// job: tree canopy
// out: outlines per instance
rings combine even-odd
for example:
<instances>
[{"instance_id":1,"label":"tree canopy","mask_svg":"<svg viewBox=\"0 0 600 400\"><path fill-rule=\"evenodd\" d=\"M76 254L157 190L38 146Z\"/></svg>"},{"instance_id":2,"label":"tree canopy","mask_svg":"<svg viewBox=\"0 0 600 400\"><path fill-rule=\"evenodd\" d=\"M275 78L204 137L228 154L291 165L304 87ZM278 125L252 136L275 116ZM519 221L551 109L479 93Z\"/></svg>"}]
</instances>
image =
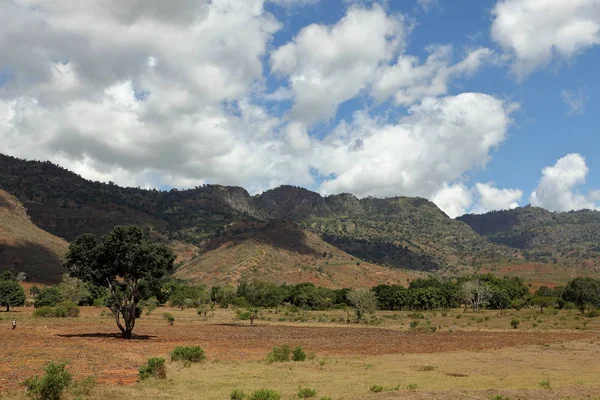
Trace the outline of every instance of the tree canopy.
<instances>
[{"instance_id":1,"label":"tree canopy","mask_svg":"<svg viewBox=\"0 0 600 400\"><path fill-rule=\"evenodd\" d=\"M157 245L148 240L140 228L133 226L118 226L99 241L93 234L85 234L78 237L70 244L68 253L66 267L70 276L83 280L97 286L107 287L110 293L106 305L111 311L124 338L130 339L135 325L135 321L139 314L138 305L141 298L140 293L140 285L144 282L156 281L172 271L175 256L169 248L163 245Z\"/></svg>"},{"instance_id":2,"label":"tree canopy","mask_svg":"<svg viewBox=\"0 0 600 400\"><path fill-rule=\"evenodd\" d=\"M0 306L5 307L7 312L10 311L10 307L21 306L25 304L26 297L24 291L22 287L16 279L9 273L5 273L0 276Z\"/></svg>"}]
</instances>

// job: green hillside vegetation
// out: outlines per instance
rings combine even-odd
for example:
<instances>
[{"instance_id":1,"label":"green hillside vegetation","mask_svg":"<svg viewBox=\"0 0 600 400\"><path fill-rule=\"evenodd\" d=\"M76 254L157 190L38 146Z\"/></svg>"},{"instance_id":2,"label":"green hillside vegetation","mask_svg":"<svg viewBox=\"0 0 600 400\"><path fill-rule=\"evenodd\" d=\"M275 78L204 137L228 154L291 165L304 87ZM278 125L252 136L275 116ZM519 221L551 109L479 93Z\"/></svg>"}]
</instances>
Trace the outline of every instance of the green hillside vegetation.
<instances>
[{"instance_id":1,"label":"green hillside vegetation","mask_svg":"<svg viewBox=\"0 0 600 400\"><path fill-rule=\"evenodd\" d=\"M584 265L589 269L597 270L600 265L600 212L591 210L585 210L566 212L552 212L536 207L528 206L506 211L498 211L480 215L466 215L458 218L471 226L473 230L492 242L520 249L525 259L545 263L558 263L568 265Z\"/></svg>"},{"instance_id":2,"label":"green hillside vegetation","mask_svg":"<svg viewBox=\"0 0 600 400\"><path fill-rule=\"evenodd\" d=\"M30 220L25 209L17 199L4 191L0 190L0 271L11 271L16 275L23 271L28 279L39 282L58 282L63 272L62 261L68 245L66 241L50 234L35 226Z\"/></svg>"}]
</instances>

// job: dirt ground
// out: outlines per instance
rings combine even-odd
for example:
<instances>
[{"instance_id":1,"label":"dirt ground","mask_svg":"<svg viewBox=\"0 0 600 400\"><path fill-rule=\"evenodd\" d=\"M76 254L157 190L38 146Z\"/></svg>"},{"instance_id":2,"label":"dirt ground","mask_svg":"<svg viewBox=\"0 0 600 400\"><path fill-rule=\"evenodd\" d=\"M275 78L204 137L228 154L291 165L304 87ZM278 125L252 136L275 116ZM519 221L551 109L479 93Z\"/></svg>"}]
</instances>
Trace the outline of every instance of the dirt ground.
<instances>
[{"instance_id":1,"label":"dirt ground","mask_svg":"<svg viewBox=\"0 0 600 400\"><path fill-rule=\"evenodd\" d=\"M83 307L81 318L63 319L37 319L31 317L31 309L24 308L12 314L19 321L17 331L11 331L8 314L1 315L0 354L0 393L17 389L24 379L40 373L48 361L69 361L69 368L77 378L92 375L101 383L114 384L132 384L136 382L138 369L149 357L166 356L178 345L199 345L207 351L209 361L254 361L263 359L273 346L284 344L301 345L309 352L328 357L439 353L462 351L478 351L536 345L547 345L596 338L598 333L571 331L473 331L415 332L353 325L337 326L305 326L258 321L254 326L245 321L234 322L223 310L219 317L203 321L191 311L181 312L173 311L177 321L171 327L162 318L162 311L141 319L135 329L136 339L127 341L118 337L115 322L110 316L100 317L101 308Z\"/></svg>"}]
</instances>

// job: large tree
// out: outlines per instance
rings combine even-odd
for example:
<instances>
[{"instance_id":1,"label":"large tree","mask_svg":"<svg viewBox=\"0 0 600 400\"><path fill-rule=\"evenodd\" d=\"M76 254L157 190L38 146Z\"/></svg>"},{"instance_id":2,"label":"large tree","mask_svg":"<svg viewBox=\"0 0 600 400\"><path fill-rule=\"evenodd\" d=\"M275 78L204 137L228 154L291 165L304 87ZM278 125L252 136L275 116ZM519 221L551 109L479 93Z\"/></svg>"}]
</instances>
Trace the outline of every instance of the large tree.
<instances>
[{"instance_id":1,"label":"large tree","mask_svg":"<svg viewBox=\"0 0 600 400\"><path fill-rule=\"evenodd\" d=\"M573 302L583 314L587 308L600 308L600 281L587 277L581 277L573 280L568 283L564 290L562 297L565 301Z\"/></svg>"},{"instance_id":2,"label":"large tree","mask_svg":"<svg viewBox=\"0 0 600 400\"><path fill-rule=\"evenodd\" d=\"M111 311L124 338L131 338L136 319L139 315L138 306L140 299L140 285L146 282L156 281L172 271L175 256L171 250L165 246L152 243L145 236L140 228L133 226L118 226L99 241L93 234L83 234L70 244L66 264L69 275L90 283L108 288L110 294L106 305Z\"/></svg>"},{"instance_id":3,"label":"large tree","mask_svg":"<svg viewBox=\"0 0 600 400\"><path fill-rule=\"evenodd\" d=\"M26 297L24 291L22 287L16 279L15 280L9 272L0 276L0 306L6 307L6 312L10 311L10 307L21 306L25 304Z\"/></svg>"}]
</instances>

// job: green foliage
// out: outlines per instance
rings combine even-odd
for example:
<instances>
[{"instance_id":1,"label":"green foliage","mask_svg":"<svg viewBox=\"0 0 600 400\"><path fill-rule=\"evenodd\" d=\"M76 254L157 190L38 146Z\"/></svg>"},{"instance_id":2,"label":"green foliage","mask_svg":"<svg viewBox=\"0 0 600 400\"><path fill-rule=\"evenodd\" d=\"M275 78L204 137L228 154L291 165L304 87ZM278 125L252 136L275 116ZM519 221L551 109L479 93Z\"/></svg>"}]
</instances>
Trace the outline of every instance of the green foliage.
<instances>
[{"instance_id":1,"label":"green foliage","mask_svg":"<svg viewBox=\"0 0 600 400\"><path fill-rule=\"evenodd\" d=\"M57 287L47 287L42 289L36 299L35 304L35 308L42 307L53 307L64 300L62 294Z\"/></svg>"},{"instance_id":2,"label":"green foliage","mask_svg":"<svg viewBox=\"0 0 600 400\"><path fill-rule=\"evenodd\" d=\"M97 386L97 380L93 377L87 377L82 380L74 382L71 386L70 392L77 398L82 398L85 396L89 396L94 388Z\"/></svg>"},{"instance_id":3,"label":"green foliage","mask_svg":"<svg viewBox=\"0 0 600 400\"><path fill-rule=\"evenodd\" d=\"M281 399L281 395L277 392L273 390L267 389L262 389L254 392L248 397L248 400L279 400Z\"/></svg>"},{"instance_id":4,"label":"green foliage","mask_svg":"<svg viewBox=\"0 0 600 400\"><path fill-rule=\"evenodd\" d=\"M372 385L369 389L370 391L374 393L378 393L383 392L384 388L383 386L379 385Z\"/></svg>"},{"instance_id":5,"label":"green foliage","mask_svg":"<svg viewBox=\"0 0 600 400\"><path fill-rule=\"evenodd\" d=\"M370 290L364 289L355 289L350 291L347 295L348 299L352 305L354 309L357 321L361 321L363 318L366 313L373 314L377 308L377 299L374 292Z\"/></svg>"},{"instance_id":6,"label":"green foliage","mask_svg":"<svg viewBox=\"0 0 600 400\"><path fill-rule=\"evenodd\" d=\"M291 355L292 351L289 345L283 345L281 346L277 346L273 348L271 352L267 356L267 363L280 362L285 362L290 360Z\"/></svg>"},{"instance_id":7,"label":"green foliage","mask_svg":"<svg viewBox=\"0 0 600 400\"><path fill-rule=\"evenodd\" d=\"M45 374L42 378L37 377L31 378L25 381L24 384L27 390L27 393L31 398L39 400L60 400L62 397L65 390L71 385L72 377L70 373L65 370L67 363L49 363L45 369Z\"/></svg>"},{"instance_id":8,"label":"green foliage","mask_svg":"<svg viewBox=\"0 0 600 400\"><path fill-rule=\"evenodd\" d=\"M306 360L307 356L305 352L301 346L296 346L292 351L292 356L291 354L292 361L296 361L297 362Z\"/></svg>"},{"instance_id":9,"label":"green foliage","mask_svg":"<svg viewBox=\"0 0 600 400\"><path fill-rule=\"evenodd\" d=\"M551 387L550 381L547 379L540 382L539 381L539 386L545 389L550 389Z\"/></svg>"},{"instance_id":10,"label":"green foliage","mask_svg":"<svg viewBox=\"0 0 600 400\"><path fill-rule=\"evenodd\" d=\"M315 398L317 396L317 392L315 389L307 388L299 388L297 394L298 398L303 399Z\"/></svg>"},{"instance_id":11,"label":"green foliage","mask_svg":"<svg viewBox=\"0 0 600 400\"><path fill-rule=\"evenodd\" d=\"M164 313L163 315L163 319L167 321L170 324L168 325L173 325L175 321L175 319L173 315L169 313Z\"/></svg>"},{"instance_id":12,"label":"green foliage","mask_svg":"<svg viewBox=\"0 0 600 400\"><path fill-rule=\"evenodd\" d=\"M244 400L246 397L246 395L244 391L237 389L236 389L232 391L230 395L230 400Z\"/></svg>"},{"instance_id":13,"label":"green foliage","mask_svg":"<svg viewBox=\"0 0 600 400\"><path fill-rule=\"evenodd\" d=\"M62 298L71 302L78 304L84 299L90 297L90 291L87 284L80 279L74 277L70 277L68 274L64 274L61 282L58 288L61 294Z\"/></svg>"},{"instance_id":14,"label":"green foliage","mask_svg":"<svg viewBox=\"0 0 600 400\"><path fill-rule=\"evenodd\" d=\"M136 318L141 314L138 310L138 304L140 300L140 288L145 282L151 285L173 270L173 263L176 257L169 248L163 245L157 245L148 240L140 228L133 226L117 226L99 242L93 234L83 234L71 242L67 256L66 268L70 276L77 278L94 285L107 287L110 293L107 299L107 305L115 316L115 320L124 338L131 338Z\"/></svg>"},{"instance_id":15,"label":"green foliage","mask_svg":"<svg viewBox=\"0 0 600 400\"><path fill-rule=\"evenodd\" d=\"M582 313L589 308L600 308L600 280L596 280L588 277L579 277L581 278L576 278L567 284L562 295L562 299L565 301L574 303Z\"/></svg>"},{"instance_id":16,"label":"green foliage","mask_svg":"<svg viewBox=\"0 0 600 400\"><path fill-rule=\"evenodd\" d=\"M517 329L519 327L520 323L521 322L517 319L512 319L510 322L510 324L513 329Z\"/></svg>"},{"instance_id":17,"label":"green foliage","mask_svg":"<svg viewBox=\"0 0 600 400\"><path fill-rule=\"evenodd\" d=\"M237 292L237 297L244 297L251 306L268 308L277 307L282 303L285 293L280 287L270 282L262 281L255 281L249 282L242 281L238 287Z\"/></svg>"},{"instance_id":18,"label":"green foliage","mask_svg":"<svg viewBox=\"0 0 600 400\"><path fill-rule=\"evenodd\" d=\"M166 379L166 369L165 362L164 358L157 358L149 358L147 364L141 366L139 370L139 376L140 380L144 380L152 377L158 379Z\"/></svg>"},{"instance_id":19,"label":"green foliage","mask_svg":"<svg viewBox=\"0 0 600 400\"><path fill-rule=\"evenodd\" d=\"M21 285L15 280L0 280L0 307L6 307L6 311L9 311L11 307L21 306L25 304L26 298L25 293Z\"/></svg>"},{"instance_id":20,"label":"green foliage","mask_svg":"<svg viewBox=\"0 0 600 400\"><path fill-rule=\"evenodd\" d=\"M80 312L79 308L76 304L69 302L63 302L54 307L50 307L46 306L34 309L33 316L37 318L57 318L78 317Z\"/></svg>"},{"instance_id":21,"label":"green foliage","mask_svg":"<svg viewBox=\"0 0 600 400\"><path fill-rule=\"evenodd\" d=\"M171 361L188 361L194 363L198 363L202 361L206 358L204 350L198 346L178 346L171 352Z\"/></svg>"}]
</instances>

